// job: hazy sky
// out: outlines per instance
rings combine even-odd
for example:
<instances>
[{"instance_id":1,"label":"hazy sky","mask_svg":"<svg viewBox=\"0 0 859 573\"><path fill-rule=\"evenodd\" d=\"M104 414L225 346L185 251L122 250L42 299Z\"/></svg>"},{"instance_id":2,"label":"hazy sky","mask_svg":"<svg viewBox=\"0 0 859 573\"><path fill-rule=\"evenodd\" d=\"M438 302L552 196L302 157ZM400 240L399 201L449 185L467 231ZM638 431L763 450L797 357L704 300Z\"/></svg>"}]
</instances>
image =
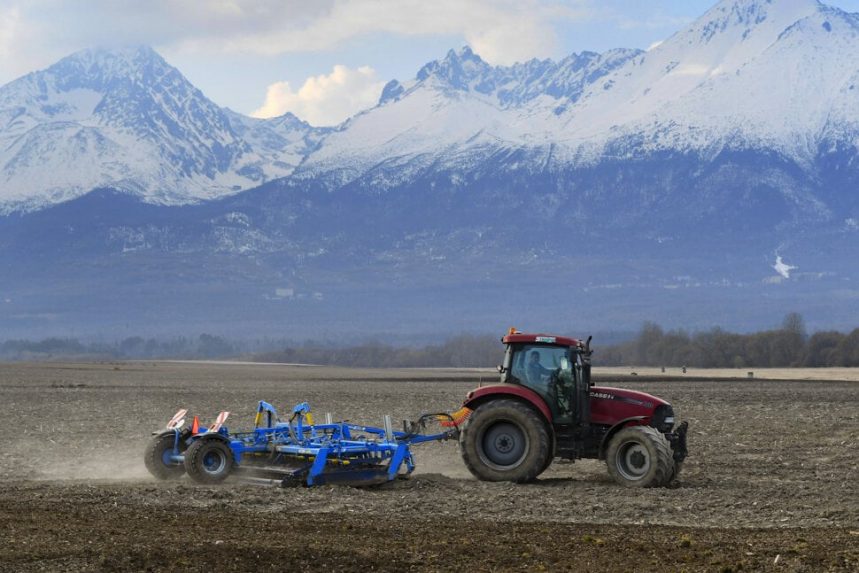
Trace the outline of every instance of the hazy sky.
<instances>
[{"instance_id":1,"label":"hazy sky","mask_svg":"<svg viewBox=\"0 0 859 573\"><path fill-rule=\"evenodd\" d=\"M0 0L0 85L33 70L44 68L66 55L85 47L142 44L151 45L216 103L243 113L267 116L292 111L315 125L332 124L374 103L385 81L412 78L422 65L466 44L492 64L507 64L536 57L558 59L572 52L623 47L644 49L666 38L715 4L715 0L191 0ZM859 12L859 0L830 0L826 2L852 12ZM775 0L779 2L806 2L810 0Z\"/></svg>"}]
</instances>

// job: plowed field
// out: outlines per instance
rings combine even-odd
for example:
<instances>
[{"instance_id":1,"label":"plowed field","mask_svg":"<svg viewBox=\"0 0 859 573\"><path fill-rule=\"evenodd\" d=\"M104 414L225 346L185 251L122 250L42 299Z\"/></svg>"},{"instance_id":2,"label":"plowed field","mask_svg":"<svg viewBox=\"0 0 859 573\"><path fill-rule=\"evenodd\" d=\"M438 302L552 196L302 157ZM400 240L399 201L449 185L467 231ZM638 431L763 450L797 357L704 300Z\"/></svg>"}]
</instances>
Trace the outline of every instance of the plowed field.
<instances>
[{"instance_id":1,"label":"plowed field","mask_svg":"<svg viewBox=\"0 0 859 573\"><path fill-rule=\"evenodd\" d=\"M182 406L209 422L221 408L232 411L228 426L250 426L256 402L263 398L283 409L307 400L317 413L332 412L335 418L377 425L388 412L396 419L416 417L420 412L456 409L467 391L493 374L474 371L359 370L283 366L156 363L0 365L0 571L106 570L199 571L409 570L742 571L859 571L859 382L747 380L619 380L613 384L650 392L671 400L679 417L690 422L690 454L677 485L666 489L628 490L612 483L601 462L556 463L534 485L488 484L469 477L454 442L415 446L418 470L412 479L372 488L329 487L280 489L230 483L217 487L199 487L186 480L160 484L146 474L141 456L150 432L161 427Z\"/></svg>"}]
</instances>

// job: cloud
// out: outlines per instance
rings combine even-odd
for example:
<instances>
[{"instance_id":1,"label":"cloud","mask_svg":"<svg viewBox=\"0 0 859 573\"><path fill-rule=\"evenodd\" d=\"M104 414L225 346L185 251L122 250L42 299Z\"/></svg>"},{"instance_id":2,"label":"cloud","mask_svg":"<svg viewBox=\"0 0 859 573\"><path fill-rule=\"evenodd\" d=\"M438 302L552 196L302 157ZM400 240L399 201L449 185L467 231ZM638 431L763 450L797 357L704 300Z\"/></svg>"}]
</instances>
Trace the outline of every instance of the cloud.
<instances>
[{"instance_id":1,"label":"cloud","mask_svg":"<svg viewBox=\"0 0 859 573\"><path fill-rule=\"evenodd\" d=\"M580 20L586 16L593 0L379 0L185 0L88 0L86 10L81 10L79 3L60 0L27 0L14 9L0 9L0 45L9 38L9 22L25 20L38 28L37 41L16 45L17 52L38 52L44 65L52 63L56 57L92 45L146 44L172 52L272 55L333 50L347 42L378 34L389 34L405 37L453 35L452 45L465 41L491 63L505 63L552 55L557 43L555 27L562 21ZM15 59L0 53L0 69Z\"/></svg>"},{"instance_id":2,"label":"cloud","mask_svg":"<svg viewBox=\"0 0 859 573\"><path fill-rule=\"evenodd\" d=\"M182 48L189 50L208 50L215 48L229 52L247 52L267 55L332 49L354 38L381 33L403 36L456 35L463 37L481 56L493 63L510 63L536 57L551 55L556 43L554 23L560 20L581 18L584 13L584 0L560 3L544 0L434 0L377 0L370 2L355 0L336 0L327 2L300 3L287 8L282 2L263 3L231 2L232 11L208 9L208 23L203 33L189 34L181 41ZM229 26L220 26L221 17L229 18ZM211 29L221 29L226 33L210 34Z\"/></svg>"},{"instance_id":3,"label":"cloud","mask_svg":"<svg viewBox=\"0 0 859 573\"><path fill-rule=\"evenodd\" d=\"M11 56L11 49L14 45L16 33L18 31L20 16L19 8L14 7L0 10L0 58L5 58Z\"/></svg>"},{"instance_id":4,"label":"cloud","mask_svg":"<svg viewBox=\"0 0 859 573\"><path fill-rule=\"evenodd\" d=\"M799 268L799 267L787 264L783 261L781 256L777 256L775 264L771 266L779 275L785 279L790 279L790 271L794 270Z\"/></svg>"},{"instance_id":5,"label":"cloud","mask_svg":"<svg viewBox=\"0 0 859 573\"><path fill-rule=\"evenodd\" d=\"M262 118L278 116L290 112L316 126L336 125L358 112L373 106L378 101L384 82L380 81L375 70L367 66L351 69L343 65L335 65L331 73L308 78L296 92L288 82L284 81L272 84L268 87L264 104L252 113L253 116Z\"/></svg>"}]
</instances>

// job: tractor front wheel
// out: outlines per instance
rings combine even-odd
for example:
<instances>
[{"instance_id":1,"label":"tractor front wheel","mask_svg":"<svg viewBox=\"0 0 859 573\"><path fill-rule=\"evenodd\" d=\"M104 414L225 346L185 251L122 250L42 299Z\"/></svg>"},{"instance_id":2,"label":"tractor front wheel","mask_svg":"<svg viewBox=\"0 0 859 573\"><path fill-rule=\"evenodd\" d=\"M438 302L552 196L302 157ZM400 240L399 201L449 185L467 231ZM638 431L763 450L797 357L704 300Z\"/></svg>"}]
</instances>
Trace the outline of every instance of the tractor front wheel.
<instances>
[{"instance_id":1,"label":"tractor front wheel","mask_svg":"<svg viewBox=\"0 0 859 573\"><path fill-rule=\"evenodd\" d=\"M611 441L607 450L606 459L609 473L617 483L629 487L659 487L667 485L675 475L675 467L670 445L666 438L654 428L647 426L631 426L618 431Z\"/></svg>"},{"instance_id":2,"label":"tractor front wheel","mask_svg":"<svg viewBox=\"0 0 859 573\"><path fill-rule=\"evenodd\" d=\"M147 446L144 455L144 462L147 469L156 479L165 480L176 479L184 475L185 469L181 463L173 462L171 459L174 453L174 446L176 445L177 437L175 431L154 436ZM180 449L182 444L181 435L179 441Z\"/></svg>"},{"instance_id":3,"label":"tractor front wheel","mask_svg":"<svg viewBox=\"0 0 859 573\"><path fill-rule=\"evenodd\" d=\"M184 461L185 468L191 478L195 481L202 484L216 484L225 480L231 472L234 464L234 456L232 450L226 442L220 439L203 439L196 440L185 452Z\"/></svg>"},{"instance_id":4,"label":"tractor front wheel","mask_svg":"<svg viewBox=\"0 0 859 573\"><path fill-rule=\"evenodd\" d=\"M496 399L479 406L470 416L460 436L460 443L464 463L474 476L485 481L508 481L522 483L534 480L550 463L550 442L545 423L533 409L518 401L507 399Z\"/></svg>"}]
</instances>

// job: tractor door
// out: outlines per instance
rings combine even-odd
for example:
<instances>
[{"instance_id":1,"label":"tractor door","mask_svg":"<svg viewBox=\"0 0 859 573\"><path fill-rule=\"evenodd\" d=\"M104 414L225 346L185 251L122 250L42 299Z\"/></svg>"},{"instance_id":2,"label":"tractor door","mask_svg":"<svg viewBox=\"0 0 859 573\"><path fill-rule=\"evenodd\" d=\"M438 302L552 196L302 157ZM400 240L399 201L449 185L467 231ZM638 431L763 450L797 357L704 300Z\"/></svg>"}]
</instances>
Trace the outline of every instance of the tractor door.
<instances>
[{"instance_id":1,"label":"tractor door","mask_svg":"<svg viewBox=\"0 0 859 573\"><path fill-rule=\"evenodd\" d=\"M542 396L552 412L555 424L569 424L573 422L575 407L576 370L574 366L575 357L569 347L540 344L515 344L509 348L509 365L505 365L509 370L508 382L521 384L532 389Z\"/></svg>"}]
</instances>

